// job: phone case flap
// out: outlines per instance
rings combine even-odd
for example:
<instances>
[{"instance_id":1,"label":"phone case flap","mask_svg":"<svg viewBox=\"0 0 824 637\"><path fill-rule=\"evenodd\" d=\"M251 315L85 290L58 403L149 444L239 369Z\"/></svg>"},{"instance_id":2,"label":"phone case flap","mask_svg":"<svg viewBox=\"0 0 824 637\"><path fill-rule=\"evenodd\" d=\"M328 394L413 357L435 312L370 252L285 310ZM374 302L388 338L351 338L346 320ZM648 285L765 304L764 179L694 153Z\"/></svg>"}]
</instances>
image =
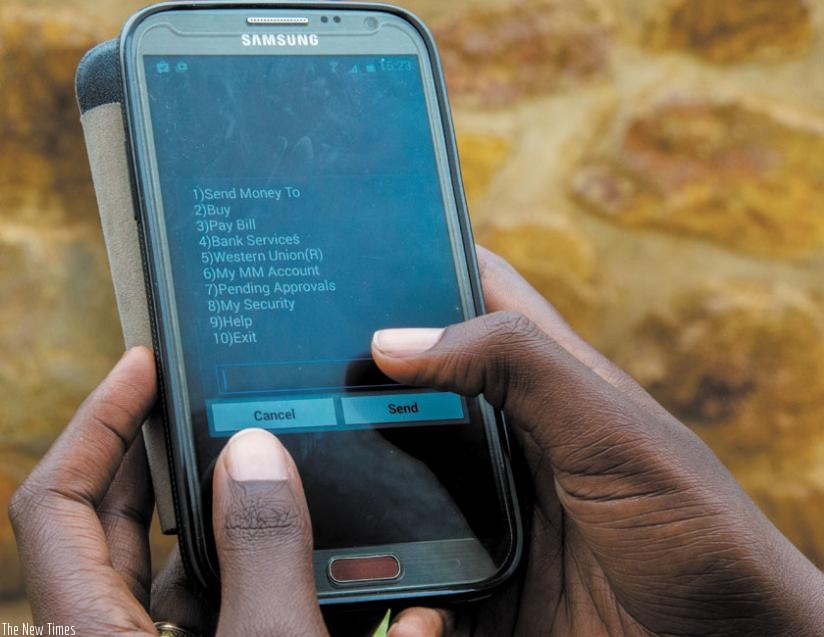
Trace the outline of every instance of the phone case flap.
<instances>
[{"instance_id":1,"label":"phone case flap","mask_svg":"<svg viewBox=\"0 0 824 637\"><path fill-rule=\"evenodd\" d=\"M142 345L152 348L153 344L139 239L131 188L122 108L120 102L106 102L112 93L102 86L92 93L101 97L100 103L82 113L81 117L112 277L126 347ZM176 524L164 427L160 413L154 413L145 422L143 432L153 484L160 525L164 533L176 533Z\"/></svg>"}]
</instances>

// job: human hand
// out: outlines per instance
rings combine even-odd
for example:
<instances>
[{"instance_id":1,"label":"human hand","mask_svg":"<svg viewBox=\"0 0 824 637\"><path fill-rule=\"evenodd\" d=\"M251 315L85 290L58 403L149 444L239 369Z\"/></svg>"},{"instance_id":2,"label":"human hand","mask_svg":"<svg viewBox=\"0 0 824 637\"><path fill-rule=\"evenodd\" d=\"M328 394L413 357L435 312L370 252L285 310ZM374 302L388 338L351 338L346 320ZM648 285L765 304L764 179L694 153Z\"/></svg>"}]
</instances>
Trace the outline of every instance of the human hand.
<instances>
[{"instance_id":1,"label":"human hand","mask_svg":"<svg viewBox=\"0 0 824 637\"><path fill-rule=\"evenodd\" d=\"M767 520L705 444L650 397L637 383L579 338L552 307L505 262L481 248L479 256L486 302L492 314L441 330L387 330L376 333L371 351L381 370L400 382L470 395L482 394L507 415L532 477L535 494L531 519L527 520L528 544L521 576L493 599L480 603L473 617L420 608L409 609L398 616L389 636L456 635L824 635L824 579L821 573Z\"/></svg>"},{"instance_id":2,"label":"human hand","mask_svg":"<svg viewBox=\"0 0 824 637\"><path fill-rule=\"evenodd\" d=\"M232 438L217 460L214 476L213 520L222 579L220 617L187 584L178 558L174 558L152 587L148 540L153 501L140 427L156 398L156 380L152 354L143 347L128 351L100 386L93 392L35 470L14 495L9 513L13 524L35 625L73 626L75 635L157 635L152 618L181 625L200 635L213 634L215 620L217 635L327 636L316 597L311 564L311 527L299 477L289 454L272 435L260 430L243 431Z\"/></svg>"}]
</instances>

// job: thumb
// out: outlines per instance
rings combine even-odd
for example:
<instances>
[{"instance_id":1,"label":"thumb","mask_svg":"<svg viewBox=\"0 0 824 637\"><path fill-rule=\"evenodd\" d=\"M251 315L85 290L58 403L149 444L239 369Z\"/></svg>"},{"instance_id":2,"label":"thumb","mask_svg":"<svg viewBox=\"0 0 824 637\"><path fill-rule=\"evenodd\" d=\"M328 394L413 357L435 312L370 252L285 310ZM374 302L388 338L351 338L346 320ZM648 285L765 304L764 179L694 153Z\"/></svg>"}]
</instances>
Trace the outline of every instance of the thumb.
<instances>
[{"instance_id":1,"label":"thumb","mask_svg":"<svg viewBox=\"0 0 824 637\"><path fill-rule=\"evenodd\" d=\"M227 637L236 635L309 636L328 635L318 605L312 567L312 542L311 525L299 475L292 459L280 442L268 432L258 429L248 429L233 436L217 460L214 476L213 524L221 575L221 607L217 635Z\"/></svg>"},{"instance_id":2,"label":"thumb","mask_svg":"<svg viewBox=\"0 0 824 637\"><path fill-rule=\"evenodd\" d=\"M546 455L560 475L610 473L616 461L630 474L651 469L648 457L644 466L637 453L640 448L677 450L683 455L688 449L703 457L707 450L695 436L662 409L655 413L628 397L577 359L530 320L515 312L498 312L440 329L421 328L382 330L374 334L371 352L378 366L391 377L405 384L430 387L471 396L482 394L494 406L505 412L525 446L528 462L546 468L540 457ZM659 454L661 467L665 466L666 454Z\"/></svg>"}]
</instances>

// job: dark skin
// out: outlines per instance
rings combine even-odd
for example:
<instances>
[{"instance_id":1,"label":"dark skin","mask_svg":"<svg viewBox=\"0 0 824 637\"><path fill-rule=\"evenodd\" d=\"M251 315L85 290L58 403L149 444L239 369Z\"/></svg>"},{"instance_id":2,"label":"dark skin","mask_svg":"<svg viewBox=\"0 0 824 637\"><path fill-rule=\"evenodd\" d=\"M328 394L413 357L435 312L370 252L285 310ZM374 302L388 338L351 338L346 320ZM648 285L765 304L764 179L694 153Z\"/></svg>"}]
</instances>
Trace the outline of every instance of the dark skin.
<instances>
[{"instance_id":1,"label":"dark skin","mask_svg":"<svg viewBox=\"0 0 824 637\"><path fill-rule=\"evenodd\" d=\"M472 617L447 622L446 635L824 635L824 577L762 514L708 447L663 408L633 380L576 335L555 310L504 261L480 249L482 275L488 307L497 313L446 329L433 347L419 354L401 350L401 356L382 352L380 333L373 343L373 356L384 371L399 381L473 395L480 393L506 413L527 464L536 491L523 579L512 584Z\"/></svg>"},{"instance_id":2,"label":"dark skin","mask_svg":"<svg viewBox=\"0 0 824 637\"><path fill-rule=\"evenodd\" d=\"M819 635L824 634L824 577L760 512L710 450L624 373L576 336L552 307L503 261L480 249L483 283L490 315L441 330L393 330L376 333L372 355L384 371L401 382L473 395L481 393L507 414L534 485L534 504L521 574L490 599L458 613L415 607L398 614L390 637L450 635ZM215 471L214 519L223 584L223 605L217 614L192 593L175 558L154 584L150 583L147 530L152 504L139 426L155 399L155 378L150 352L140 349L130 351L85 404L12 501L11 511L35 621L75 625L78 635L155 634L151 617L187 626L204 635L328 635L317 604L311 573L311 527L295 465L274 437L260 430L237 434L222 452Z\"/></svg>"},{"instance_id":3,"label":"dark skin","mask_svg":"<svg viewBox=\"0 0 824 637\"><path fill-rule=\"evenodd\" d=\"M154 402L156 386L153 354L144 348L131 349L81 407L45 457L14 496L10 509L35 624L53 623L74 627L77 635L156 635L152 617L184 625L204 634L221 635L326 635L326 631L316 599L311 566L311 528L299 476L289 454L272 435L258 429L235 435L217 460L214 479L214 523L221 570L224 602L218 618L186 582L178 557L174 555L165 571L151 584L148 531L153 502L140 426Z\"/></svg>"}]
</instances>

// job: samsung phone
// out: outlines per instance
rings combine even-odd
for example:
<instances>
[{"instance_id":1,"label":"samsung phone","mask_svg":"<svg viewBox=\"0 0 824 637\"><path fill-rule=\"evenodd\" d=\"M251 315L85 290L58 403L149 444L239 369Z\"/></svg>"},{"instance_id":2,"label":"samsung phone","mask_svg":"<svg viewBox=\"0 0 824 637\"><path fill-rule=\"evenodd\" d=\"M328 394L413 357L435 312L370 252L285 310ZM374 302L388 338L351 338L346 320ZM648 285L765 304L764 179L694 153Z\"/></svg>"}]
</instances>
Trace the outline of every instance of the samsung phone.
<instances>
[{"instance_id":1,"label":"samsung phone","mask_svg":"<svg viewBox=\"0 0 824 637\"><path fill-rule=\"evenodd\" d=\"M510 575L519 555L519 522L500 416L481 399L397 384L379 371L370 357L371 334L378 328L443 326L474 317L483 307L446 96L433 40L423 25L409 13L384 5L333 3L200 3L159 4L134 15L121 33L120 60L128 138L168 435L178 527L186 568L205 586L214 586L219 576L210 530L211 472L220 450L232 434L249 426L266 428L278 436L293 455L302 476L314 530L314 569L321 603L446 594L478 596Z\"/></svg>"}]
</instances>

